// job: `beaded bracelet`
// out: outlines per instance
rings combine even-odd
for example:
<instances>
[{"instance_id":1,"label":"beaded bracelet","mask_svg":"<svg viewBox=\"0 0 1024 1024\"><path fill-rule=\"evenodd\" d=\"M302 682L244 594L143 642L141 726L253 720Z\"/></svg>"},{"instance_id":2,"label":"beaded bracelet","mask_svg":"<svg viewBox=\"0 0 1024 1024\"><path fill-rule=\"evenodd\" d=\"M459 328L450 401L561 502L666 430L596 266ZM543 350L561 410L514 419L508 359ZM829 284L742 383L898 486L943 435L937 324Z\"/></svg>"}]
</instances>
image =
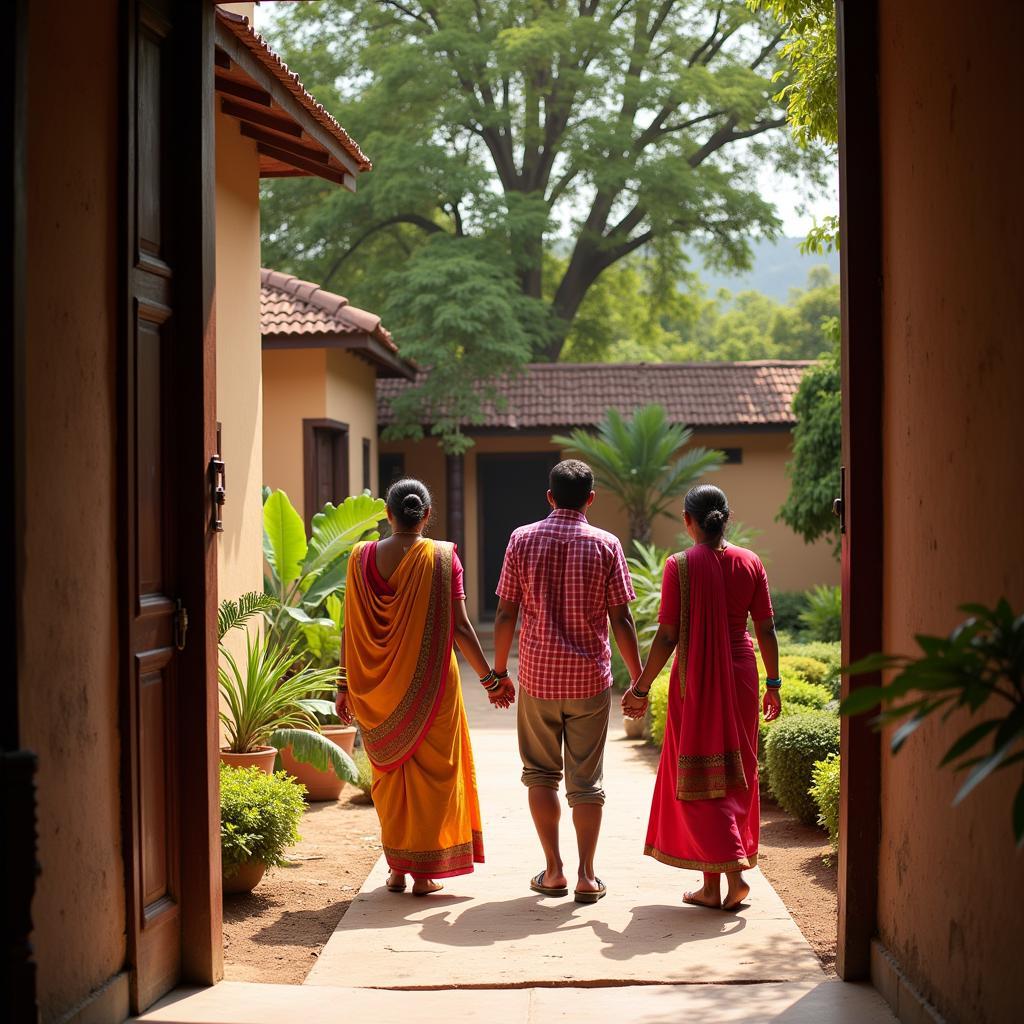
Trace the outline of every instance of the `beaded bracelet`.
<instances>
[{"instance_id":1,"label":"beaded bracelet","mask_svg":"<svg viewBox=\"0 0 1024 1024\"><path fill-rule=\"evenodd\" d=\"M782 685L782 681L781 677L773 679L766 679L765 682L767 688L774 689L780 689Z\"/></svg>"},{"instance_id":2,"label":"beaded bracelet","mask_svg":"<svg viewBox=\"0 0 1024 1024\"><path fill-rule=\"evenodd\" d=\"M647 699L650 691L648 690L642 693L636 689L634 685L631 685L629 689L632 693L634 697L643 700Z\"/></svg>"}]
</instances>

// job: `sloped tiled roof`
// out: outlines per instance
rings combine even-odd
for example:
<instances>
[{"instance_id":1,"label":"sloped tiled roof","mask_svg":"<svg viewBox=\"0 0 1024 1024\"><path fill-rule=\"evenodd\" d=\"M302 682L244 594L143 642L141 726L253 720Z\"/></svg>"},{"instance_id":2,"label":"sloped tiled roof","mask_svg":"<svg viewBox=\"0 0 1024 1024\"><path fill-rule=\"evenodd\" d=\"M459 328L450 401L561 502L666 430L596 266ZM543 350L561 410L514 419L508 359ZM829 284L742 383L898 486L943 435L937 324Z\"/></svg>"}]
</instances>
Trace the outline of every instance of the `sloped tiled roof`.
<instances>
[{"instance_id":1,"label":"sloped tiled roof","mask_svg":"<svg viewBox=\"0 0 1024 1024\"><path fill-rule=\"evenodd\" d=\"M497 393L506 400L502 410L489 403L485 408L485 422L477 427L522 429L586 427L599 423L610 406L627 415L640 406L655 403L664 406L671 420L698 427L791 427L796 421L790 405L809 361L756 361L719 363L533 364L522 375L498 382ZM383 426L391 421L389 400L410 386L410 381L378 381L378 417Z\"/></svg>"},{"instance_id":2,"label":"sloped tiled roof","mask_svg":"<svg viewBox=\"0 0 1024 1024\"><path fill-rule=\"evenodd\" d=\"M348 348L384 369L398 371L401 377L411 378L415 368L398 355L398 348L388 330L384 328L378 315L351 305L345 297L324 290L314 283L301 280L295 276L263 268L261 272L261 331L264 347L279 348L299 348L324 345Z\"/></svg>"},{"instance_id":3,"label":"sloped tiled roof","mask_svg":"<svg viewBox=\"0 0 1024 1024\"><path fill-rule=\"evenodd\" d=\"M245 16L218 8L217 18L253 55L298 101L319 124L336 139L357 165L359 172L372 170L372 164L359 145L341 125L305 87L296 73L291 71L262 35L256 33Z\"/></svg>"}]
</instances>

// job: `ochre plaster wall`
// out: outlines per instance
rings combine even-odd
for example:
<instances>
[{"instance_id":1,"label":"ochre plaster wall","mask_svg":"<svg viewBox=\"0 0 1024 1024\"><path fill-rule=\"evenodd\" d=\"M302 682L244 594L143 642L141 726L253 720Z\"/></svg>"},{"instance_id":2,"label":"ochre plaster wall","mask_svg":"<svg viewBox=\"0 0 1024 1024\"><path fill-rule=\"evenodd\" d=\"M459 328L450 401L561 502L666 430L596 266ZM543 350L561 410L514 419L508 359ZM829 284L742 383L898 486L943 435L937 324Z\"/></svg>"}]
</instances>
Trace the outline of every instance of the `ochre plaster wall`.
<instances>
[{"instance_id":1,"label":"ochre plaster wall","mask_svg":"<svg viewBox=\"0 0 1024 1024\"><path fill-rule=\"evenodd\" d=\"M838 584L838 565L828 544L809 545L774 518L789 489L784 466L789 457L790 434L782 433L699 433L694 442L710 447L741 447L744 459L741 464L724 466L705 478L726 490L736 519L760 531L753 545L765 560L772 587L776 590L804 589L818 583ZM558 451L546 435L525 435L477 436L475 445L465 454L465 503L466 537L464 560L467 564L467 607L475 620L479 609L477 565L480 547L480 528L478 517L476 455L489 453L534 452L542 453ZM435 503L435 536L446 536L448 528L445 505L446 483L445 459L434 440L382 443L382 450L404 452L406 473L421 477L433 491ZM627 519L614 496L599 489L589 517L594 524L619 536L625 542L628 537ZM677 535L684 529L679 517L660 517L655 524L654 541L661 547L678 550Z\"/></svg>"},{"instance_id":2,"label":"ochre plaster wall","mask_svg":"<svg viewBox=\"0 0 1024 1024\"><path fill-rule=\"evenodd\" d=\"M116 408L118 182L118 4L112 0L77 6L42 0L29 5L27 218L26 431L24 626L19 698L22 744L38 754L38 854L41 870L33 906L34 942L42 1020L58 1020L123 969L125 957L125 884L121 847L118 709L118 539L115 528L118 487ZM115 984L107 1013L126 1012L126 987Z\"/></svg>"},{"instance_id":3,"label":"ochre plaster wall","mask_svg":"<svg viewBox=\"0 0 1024 1024\"><path fill-rule=\"evenodd\" d=\"M376 402L376 371L369 363L344 350L335 349L326 351L326 417L348 424L348 463L349 469L348 494L360 494L363 489L363 438L370 440L370 490L376 494L378 473L377 413Z\"/></svg>"},{"instance_id":4,"label":"ochre plaster wall","mask_svg":"<svg viewBox=\"0 0 1024 1024\"><path fill-rule=\"evenodd\" d=\"M226 467L227 499L223 509L224 532L218 537L218 586L220 598L235 598L245 591L262 590L262 501L263 448L260 319L259 167L255 143L241 136L238 121L216 112L216 310L217 420L221 424L222 452ZM239 645L245 641L239 632L234 639Z\"/></svg>"},{"instance_id":5,"label":"ochre plaster wall","mask_svg":"<svg viewBox=\"0 0 1024 1024\"><path fill-rule=\"evenodd\" d=\"M1024 311L1017 246L1024 231L1024 218L1018 196L1024 147L1007 114L1010 97L1020 106L1018 45L1024 31L1024 9L1014 0L984 2L972 12L976 22L989 26L983 49L965 44L961 21L937 16L928 0L881 3L880 60L884 278L884 645L887 650L911 652L915 632L944 633L963 617L956 605L1008 597L1018 612L1024 610L1024 553L1020 482L1024 473L1019 390L1024 377L1024 348L1019 337ZM958 779L936 763L968 721L958 716L944 725L935 721L918 732L897 756L883 755L878 918L880 937L917 988L951 1021L991 1024L1020 1018L1019 968L1024 935L1019 895L1024 887L1024 858L1014 852L1010 822L1011 800L1021 776L1020 766L986 782L957 809L951 806Z\"/></svg>"},{"instance_id":6,"label":"ochre plaster wall","mask_svg":"<svg viewBox=\"0 0 1024 1024\"><path fill-rule=\"evenodd\" d=\"M300 350L267 350L262 353L263 376L263 483L272 488L284 490L300 515L304 515L303 440L303 418L326 418L326 351L322 349Z\"/></svg>"}]
</instances>

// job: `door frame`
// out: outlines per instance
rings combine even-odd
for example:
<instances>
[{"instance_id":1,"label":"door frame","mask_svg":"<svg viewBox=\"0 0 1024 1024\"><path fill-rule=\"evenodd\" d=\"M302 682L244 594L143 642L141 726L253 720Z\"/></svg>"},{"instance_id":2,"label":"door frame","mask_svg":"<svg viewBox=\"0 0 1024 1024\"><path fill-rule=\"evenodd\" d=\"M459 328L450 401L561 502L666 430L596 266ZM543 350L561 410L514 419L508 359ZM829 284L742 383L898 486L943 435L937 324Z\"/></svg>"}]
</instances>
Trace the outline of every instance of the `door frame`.
<instances>
[{"instance_id":1,"label":"door frame","mask_svg":"<svg viewBox=\"0 0 1024 1024\"><path fill-rule=\"evenodd\" d=\"M478 617L481 622L491 621L494 613L486 608L485 543L486 533L484 511L484 489L481 485L480 463L481 459L498 462L510 462L534 460L542 456L549 462L549 471L560 461L561 455L559 451L534 450L517 452L476 452L474 471L476 494L476 510L477 514L476 531L477 576L480 598L478 608Z\"/></svg>"},{"instance_id":2,"label":"door frame","mask_svg":"<svg viewBox=\"0 0 1024 1024\"><path fill-rule=\"evenodd\" d=\"M175 276L175 339L172 366L166 369L164 389L175 397L168 407L190 411L175 421L175 437L164 464L174 502L168 513L168 541L175 554L175 583L190 621L185 648L177 653L177 695L173 723L176 798L182 812L178 830L181 981L211 985L223 976L222 906L219 825L216 536L213 530L211 459L216 452L214 283L215 277L214 158L214 5L195 3L176 11L172 30L174 62L169 67L174 92L171 131L175 149L173 204L178 240ZM132 199L135 158L135 39L142 0L123 0L122 9L119 212L118 456L123 475L121 493L133 495L135 484L131 446L133 435L133 399L129 360L135 316L131 288L135 244ZM138 869L142 839L134 811L138 788L132 685L135 669L128 628L135 614L133 573L136 532L128 498L120 502L116 515L123 554L119 566L119 641L122 759L122 831L126 881L127 963L135 1002L137 953L142 924Z\"/></svg>"},{"instance_id":3,"label":"door frame","mask_svg":"<svg viewBox=\"0 0 1024 1024\"><path fill-rule=\"evenodd\" d=\"M883 477L883 276L878 14L876 4L836 0L837 50L839 65L839 177L840 199L842 442L843 485L841 578L843 611L842 658L844 665L883 648L883 573L884 539L881 496ZM872 940L877 932L877 917L881 782L881 739L865 715L841 720L841 790L839 832L837 974L849 982L870 978ZM842 693L880 683L880 674L843 678Z\"/></svg>"},{"instance_id":4,"label":"door frame","mask_svg":"<svg viewBox=\"0 0 1024 1024\"><path fill-rule=\"evenodd\" d=\"M350 442L350 429L347 423L328 418L310 418L302 420L303 438L303 466L304 518L307 530L311 529L312 518L320 510L316 499L317 483L317 465L315 445L315 434L318 429L328 429L344 435L345 440L340 453L335 462L335 472L344 483L345 496L349 494Z\"/></svg>"}]
</instances>

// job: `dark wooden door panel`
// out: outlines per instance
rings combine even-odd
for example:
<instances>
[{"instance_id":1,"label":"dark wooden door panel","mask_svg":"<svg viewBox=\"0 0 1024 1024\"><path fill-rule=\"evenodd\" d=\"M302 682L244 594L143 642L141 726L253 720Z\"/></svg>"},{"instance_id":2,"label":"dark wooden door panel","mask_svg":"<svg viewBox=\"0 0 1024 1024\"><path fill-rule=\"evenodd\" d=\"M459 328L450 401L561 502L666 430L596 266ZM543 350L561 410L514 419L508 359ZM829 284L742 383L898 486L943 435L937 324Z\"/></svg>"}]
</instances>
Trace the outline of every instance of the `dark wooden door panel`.
<instances>
[{"instance_id":1,"label":"dark wooden door panel","mask_svg":"<svg viewBox=\"0 0 1024 1024\"><path fill-rule=\"evenodd\" d=\"M496 610L498 599L495 593L509 537L517 527L543 519L550 510L546 498L550 470L557 461L557 455L545 453L524 453L520 454L482 454L477 457L477 490L479 497L479 521L481 580L481 611L492 614Z\"/></svg>"},{"instance_id":2,"label":"dark wooden door panel","mask_svg":"<svg viewBox=\"0 0 1024 1024\"><path fill-rule=\"evenodd\" d=\"M304 473L304 509L307 528L311 525L312 518L328 501L337 504L348 495L349 475L349 461L348 456L349 432L347 424L329 419L304 419L303 424Z\"/></svg>"}]
</instances>

